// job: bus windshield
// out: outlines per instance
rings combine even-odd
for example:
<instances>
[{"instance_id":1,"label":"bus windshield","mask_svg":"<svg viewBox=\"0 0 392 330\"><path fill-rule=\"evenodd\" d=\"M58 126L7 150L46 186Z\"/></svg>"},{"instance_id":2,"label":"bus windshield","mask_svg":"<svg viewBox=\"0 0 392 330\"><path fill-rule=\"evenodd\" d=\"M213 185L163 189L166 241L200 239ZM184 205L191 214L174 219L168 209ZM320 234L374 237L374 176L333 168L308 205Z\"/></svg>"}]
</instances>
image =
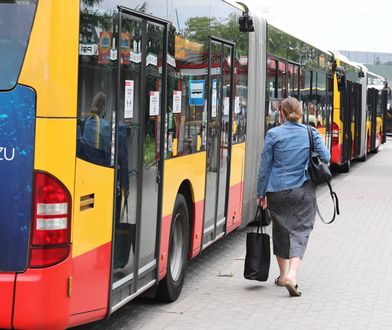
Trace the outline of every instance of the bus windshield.
<instances>
[{"instance_id":1,"label":"bus windshield","mask_svg":"<svg viewBox=\"0 0 392 330\"><path fill-rule=\"evenodd\" d=\"M15 86L20 72L27 46L37 3L37 0L0 0L0 85L0 90L10 90Z\"/></svg>"}]
</instances>

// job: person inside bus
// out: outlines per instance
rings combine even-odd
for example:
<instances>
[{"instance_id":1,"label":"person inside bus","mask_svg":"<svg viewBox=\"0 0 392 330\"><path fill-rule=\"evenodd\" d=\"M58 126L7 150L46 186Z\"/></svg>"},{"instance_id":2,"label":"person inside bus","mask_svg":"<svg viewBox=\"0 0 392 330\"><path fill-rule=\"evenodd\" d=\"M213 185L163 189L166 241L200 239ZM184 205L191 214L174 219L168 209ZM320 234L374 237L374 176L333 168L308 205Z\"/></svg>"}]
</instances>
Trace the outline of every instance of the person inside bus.
<instances>
[{"instance_id":1,"label":"person inside bus","mask_svg":"<svg viewBox=\"0 0 392 330\"><path fill-rule=\"evenodd\" d=\"M268 208L272 219L273 226L272 230L273 246L273 251L276 256L280 271L280 275L275 280L276 285L286 287L291 296L301 296L297 283L297 271L303 258L309 237L314 225L316 213L316 201L315 188L307 172L309 153L309 139L307 127L298 122L302 117L301 103L292 96L283 100L279 108L280 114L284 122L281 126L270 129L266 135L258 173L257 194L256 202L264 208ZM314 141L314 148L319 154L322 161L328 163L331 155L325 146L319 133L315 128L311 128Z\"/></svg>"},{"instance_id":2,"label":"person inside bus","mask_svg":"<svg viewBox=\"0 0 392 330\"><path fill-rule=\"evenodd\" d=\"M108 166L110 165L111 135L111 126L109 121L104 118L106 113L106 96L103 92L99 92L94 97L90 109L91 116L86 119L81 140L83 152L82 153L84 158L89 161L99 165Z\"/></svg>"}]
</instances>

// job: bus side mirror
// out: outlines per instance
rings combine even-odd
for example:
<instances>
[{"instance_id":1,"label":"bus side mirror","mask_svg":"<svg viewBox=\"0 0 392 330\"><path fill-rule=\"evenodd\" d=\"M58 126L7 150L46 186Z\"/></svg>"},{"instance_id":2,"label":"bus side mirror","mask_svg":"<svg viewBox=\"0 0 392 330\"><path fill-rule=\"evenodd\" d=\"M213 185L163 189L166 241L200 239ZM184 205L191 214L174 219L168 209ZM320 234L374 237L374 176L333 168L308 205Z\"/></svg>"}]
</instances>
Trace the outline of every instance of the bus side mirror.
<instances>
[{"instance_id":1,"label":"bus side mirror","mask_svg":"<svg viewBox=\"0 0 392 330\"><path fill-rule=\"evenodd\" d=\"M341 92L345 91L346 87L346 76L343 68L339 67L337 67L336 70L337 83L338 87L338 91Z\"/></svg>"}]
</instances>

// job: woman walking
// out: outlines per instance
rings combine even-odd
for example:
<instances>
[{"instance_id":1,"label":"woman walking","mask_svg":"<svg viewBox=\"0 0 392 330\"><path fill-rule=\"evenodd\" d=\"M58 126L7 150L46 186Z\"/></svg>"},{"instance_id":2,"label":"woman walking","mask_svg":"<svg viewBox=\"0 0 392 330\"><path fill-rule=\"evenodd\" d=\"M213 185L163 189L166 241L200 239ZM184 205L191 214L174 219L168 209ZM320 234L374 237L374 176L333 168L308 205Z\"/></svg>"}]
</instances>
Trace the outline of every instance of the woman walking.
<instances>
[{"instance_id":1,"label":"woman walking","mask_svg":"<svg viewBox=\"0 0 392 330\"><path fill-rule=\"evenodd\" d=\"M304 255L310 233L313 229L316 213L316 200L315 189L307 172L309 153L309 137L306 125L297 123L302 116L301 104L293 96L282 100L279 110L280 115L284 122L281 126L270 129L266 135L259 169L257 191L257 204L269 210L273 224L272 232L273 244L273 251L276 256L280 271L280 275L275 280L275 284L279 286L285 286L291 296L301 296L297 283L297 271ZM314 148L319 154L322 161L328 163L330 159L330 153L326 148L318 131L312 127Z\"/></svg>"}]
</instances>

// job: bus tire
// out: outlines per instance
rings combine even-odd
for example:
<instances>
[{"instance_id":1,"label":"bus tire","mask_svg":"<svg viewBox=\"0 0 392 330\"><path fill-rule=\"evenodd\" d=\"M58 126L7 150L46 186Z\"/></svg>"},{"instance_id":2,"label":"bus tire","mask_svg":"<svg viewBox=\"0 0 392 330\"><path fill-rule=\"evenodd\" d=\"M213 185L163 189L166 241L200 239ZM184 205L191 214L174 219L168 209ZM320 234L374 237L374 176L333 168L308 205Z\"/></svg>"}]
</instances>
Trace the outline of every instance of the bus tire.
<instances>
[{"instance_id":1,"label":"bus tire","mask_svg":"<svg viewBox=\"0 0 392 330\"><path fill-rule=\"evenodd\" d=\"M340 171L344 173L348 173L350 170L351 166L351 162L349 159L346 163L340 166Z\"/></svg>"},{"instance_id":2,"label":"bus tire","mask_svg":"<svg viewBox=\"0 0 392 330\"><path fill-rule=\"evenodd\" d=\"M184 283L188 258L189 244L189 216L188 209L185 197L182 194L178 194L175 202L171 225L168 256L167 273L165 278L161 280L158 286L157 297L159 300L167 302L172 302L176 300L180 294Z\"/></svg>"},{"instance_id":3,"label":"bus tire","mask_svg":"<svg viewBox=\"0 0 392 330\"><path fill-rule=\"evenodd\" d=\"M367 149L367 145L364 152L364 155L358 159L360 160L358 161L365 162L367 159L367 152L368 154Z\"/></svg>"}]
</instances>

